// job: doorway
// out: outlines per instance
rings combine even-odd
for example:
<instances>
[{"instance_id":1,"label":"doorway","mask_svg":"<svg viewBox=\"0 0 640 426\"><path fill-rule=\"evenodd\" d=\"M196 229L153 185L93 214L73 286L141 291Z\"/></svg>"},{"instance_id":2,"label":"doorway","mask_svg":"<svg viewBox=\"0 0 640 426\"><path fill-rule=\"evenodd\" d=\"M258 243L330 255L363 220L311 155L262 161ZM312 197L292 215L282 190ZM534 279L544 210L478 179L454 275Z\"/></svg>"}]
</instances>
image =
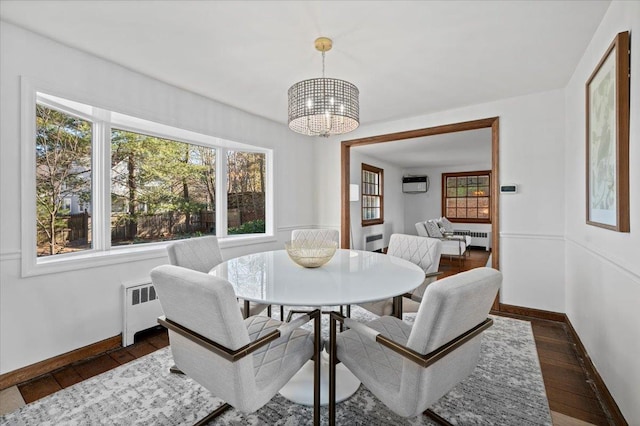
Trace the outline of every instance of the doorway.
<instances>
[{"instance_id":1,"label":"doorway","mask_svg":"<svg viewBox=\"0 0 640 426\"><path fill-rule=\"evenodd\" d=\"M351 220L349 187L351 166L350 162L351 148L364 145L384 143L435 135L487 128L491 128L491 170L493 178L491 182L491 225L492 267L498 270L500 264L499 233L499 116L489 118L405 131L343 141L341 145L341 248L350 248L350 226ZM499 309L499 295L494 303L493 309Z\"/></svg>"}]
</instances>

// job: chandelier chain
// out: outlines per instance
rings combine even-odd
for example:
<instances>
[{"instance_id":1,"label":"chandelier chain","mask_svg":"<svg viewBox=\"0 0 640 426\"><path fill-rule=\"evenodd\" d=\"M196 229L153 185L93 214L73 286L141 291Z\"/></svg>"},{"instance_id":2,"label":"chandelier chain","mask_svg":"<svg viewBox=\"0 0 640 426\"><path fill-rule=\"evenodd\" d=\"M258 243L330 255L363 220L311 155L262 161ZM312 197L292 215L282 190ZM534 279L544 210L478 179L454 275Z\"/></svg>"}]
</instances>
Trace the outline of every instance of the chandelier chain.
<instances>
[{"instance_id":1,"label":"chandelier chain","mask_svg":"<svg viewBox=\"0 0 640 426\"><path fill-rule=\"evenodd\" d=\"M325 53L326 52L322 51L322 78L325 78Z\"/></svg>"}]
</instances>

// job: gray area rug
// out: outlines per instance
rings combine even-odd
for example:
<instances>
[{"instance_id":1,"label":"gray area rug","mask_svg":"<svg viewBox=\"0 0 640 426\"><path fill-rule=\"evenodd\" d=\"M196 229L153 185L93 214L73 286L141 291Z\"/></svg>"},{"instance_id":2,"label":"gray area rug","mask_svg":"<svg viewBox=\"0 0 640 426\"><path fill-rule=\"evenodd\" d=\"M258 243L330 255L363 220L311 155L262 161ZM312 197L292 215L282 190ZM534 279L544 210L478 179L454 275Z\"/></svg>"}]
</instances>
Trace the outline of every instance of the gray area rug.
<instances>
[{"instance_id":1,"label":"gray area rug","mask_svg":"<svg viewBox=\"0 0 640 426\"><path fill-rule=\"evenodd\" d=\"M0 417L0 425L186 425L196 423L222 402L188 377L169 373L168 369L173 364L170 349L164 348L137 360L70 387L27 405L14 412ZM552 425L551 419L533 336L528 322L494 316L495 324L484 334L480 361L472 376L457 386L432 407L435 412L457 425ZM398 416L389 410L362 386L350 399L338 404L337 425L434 425L427 417L406 419ZM295 404L278 395L256 413L245 415L231 409L211 424L220 425L312 425L312 408ZM371 315L355 306L352 312L353 318L366 319ZM327 407L322 407L322 422L327 425ZM411 323L414 316L406 315L404 320Z\"/></svg>"}]
</instances>

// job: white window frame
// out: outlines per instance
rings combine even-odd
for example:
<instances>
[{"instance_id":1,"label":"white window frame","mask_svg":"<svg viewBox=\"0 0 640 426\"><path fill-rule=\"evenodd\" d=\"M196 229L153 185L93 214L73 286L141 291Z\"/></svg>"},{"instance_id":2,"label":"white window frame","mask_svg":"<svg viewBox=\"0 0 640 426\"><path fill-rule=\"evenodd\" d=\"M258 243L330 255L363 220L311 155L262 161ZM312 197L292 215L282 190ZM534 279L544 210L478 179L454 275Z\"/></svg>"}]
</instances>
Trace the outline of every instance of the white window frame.
<instances>
[{"instance_id":1,"label":"white window frame","mask_svg":"<svg viewBox=\"0 0 640 426\"><path fill-rule=\"evenodd\" d=\"M54 90L51 86L35 85L23 76L21 83L22 88L21 123L21 183L22 277L31 276L162 257L166 256L166 247L171 241L156 242L112 247L110 239L111 233L109 217L111 210L111 127L166 139L209 147L216 149L216 194L226 194L216 199L216 233L222 248L276 241L275 234L273 169L273 150L219 138L135 117L75 100L79 98ZM36 102L92 123L92 247L82 251L38 258L37 251L35 148L34 137L36 133ZM227 150L265 154L265 234L227 235L227 190L226 156Z\"/></svg>"}]
</instances>

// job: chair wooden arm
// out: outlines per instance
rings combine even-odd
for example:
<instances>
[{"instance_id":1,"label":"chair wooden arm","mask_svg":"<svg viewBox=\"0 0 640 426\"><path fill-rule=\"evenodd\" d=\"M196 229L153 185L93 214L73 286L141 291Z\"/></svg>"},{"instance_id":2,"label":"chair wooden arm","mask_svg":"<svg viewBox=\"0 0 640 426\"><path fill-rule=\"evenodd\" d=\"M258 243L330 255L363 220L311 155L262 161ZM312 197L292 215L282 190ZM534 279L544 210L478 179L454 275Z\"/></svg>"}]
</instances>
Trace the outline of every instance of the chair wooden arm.
<instances>
[{"instance_id":1,"label":"chair wooden arm","mask_svg":"<svg viewBox=\"0 0 640 426\"><path fill-rule=\"evenodd\" d=\"M158 318L158 323L168 329L173 331L197 344L202 347L231 362L235 362L254 352L260 348L281 337L281 331L277 329L250 343L238 349L234 350L230 349L195 332L163 316ZM317 309L308 313L310 321L312 319L319 321L321 312Z\"/></svg>"},{"instance_id":2,"label":"chair wooden arm","mask_svg":"<svg viewBox=\"0 0 640 426\"><path fill-rule=\"evenodd\" d=\"M376 342L388 348L423 367L427 367L434 363L462 345L475 337L493 325L493 321L490 317L482 322L434 350L427 354L422 354L378 333L375 338ZM331 313L331 325L335 324L335 321L344 322L345 317L337 313ZM332 334L331 339L336 337Z\"/></svg>"},{"instance_id":3,"label":"chair wooden arm","mask_svg":"<svg viewBox=\"0 0 640 426\"><path fill-rule=\"evenodd\" d=\"M376 336L376 341L382 345L387 347L395 352L425 368L429 366L480 334L493 325L493 320L487 317L484 321L434 350L429 353L424 355L409 348L382 335Z\"/></svg>"}]
</instances>

